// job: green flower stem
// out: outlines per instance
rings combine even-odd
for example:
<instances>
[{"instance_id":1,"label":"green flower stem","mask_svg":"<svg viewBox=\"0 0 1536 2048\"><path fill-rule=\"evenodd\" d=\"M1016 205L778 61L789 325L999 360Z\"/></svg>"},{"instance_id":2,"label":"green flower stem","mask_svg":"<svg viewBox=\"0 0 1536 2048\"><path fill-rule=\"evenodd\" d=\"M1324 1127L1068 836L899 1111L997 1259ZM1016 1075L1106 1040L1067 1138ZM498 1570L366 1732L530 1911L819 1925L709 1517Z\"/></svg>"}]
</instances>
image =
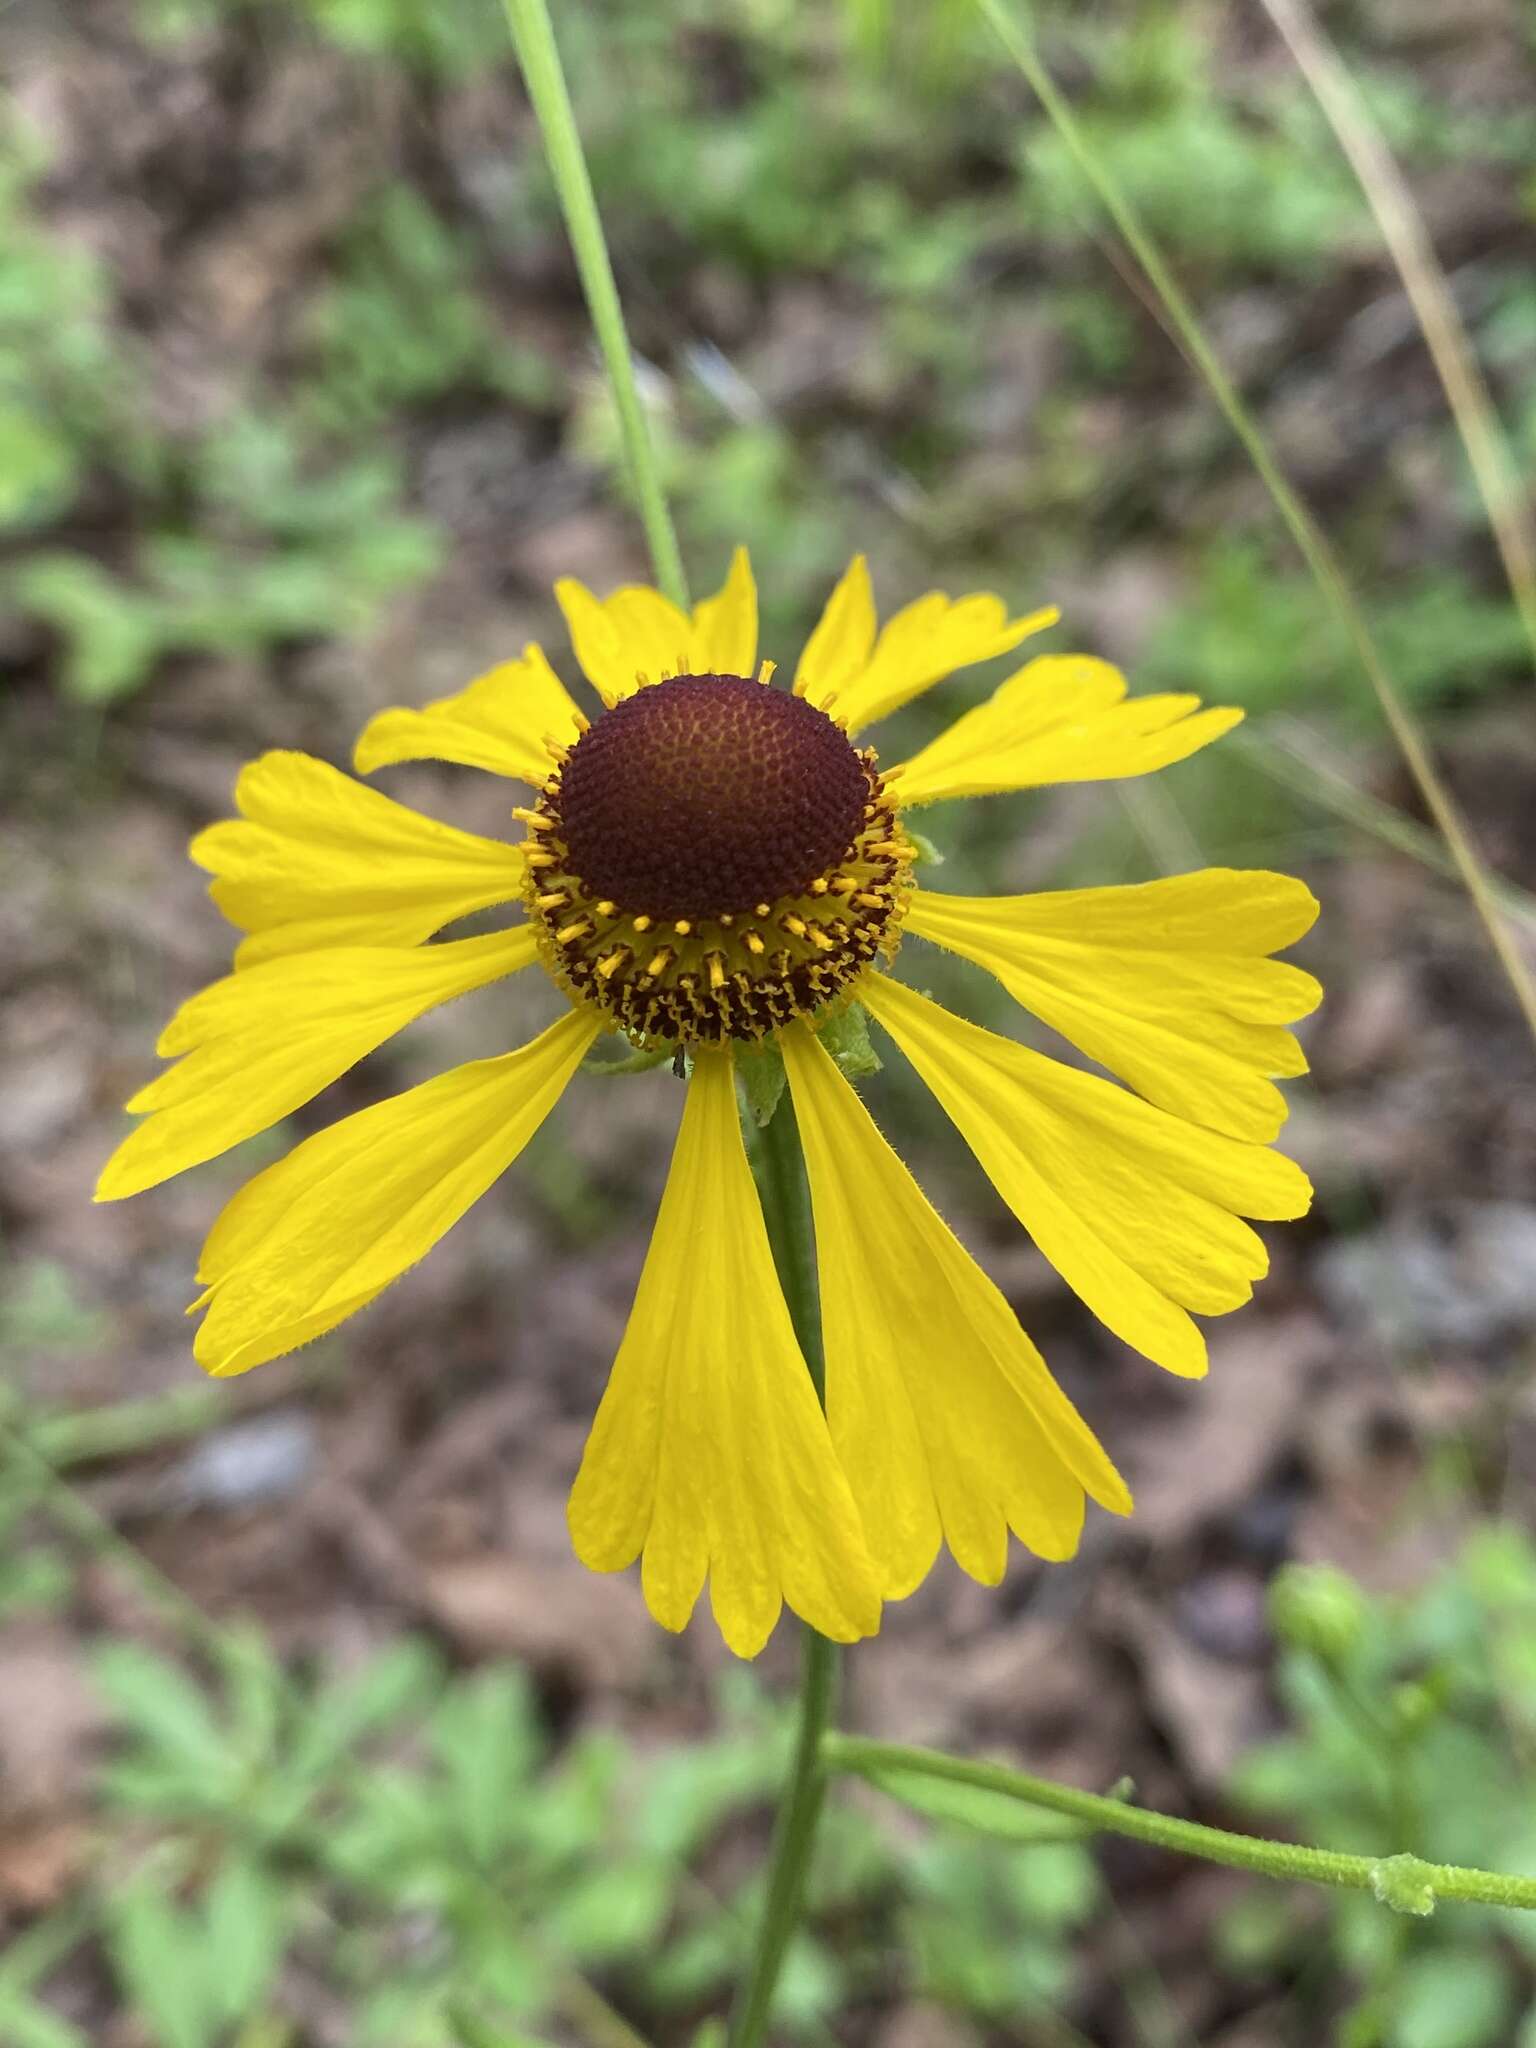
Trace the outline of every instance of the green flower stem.
<instances>
[{"instance_id":1,"label":"green flower stem","mask_svg":"<svg viewBox=\"0 0 1536 2048\"><path fill-rule=\"evenodd\" d=\"M660 590L684 610L689 601L682 561L635 380L632 355L601 223L553 31L546 0L503 0L504 9L542 135L548 164L557 191L617 411L624 451Z\"/></svg>"},{"instance_id":2,"label":"green flower stem","mask_svg":"<svg viewBox=\"0 0 1536 2048\"><path fill-rule=\"evenodd\" d=\"M1426 1915L1440 1899L1536 1910L1536 1878L1512 1876L1459 1866L1431 1863L1407 1854L1378 1858L1317 1849L1227 1831L1153 1812L995 1764L962 1760L939 1752L828 1733L822 1740L822 1759L828 1770L863 1776L889 1790L888 1779L896 1773L920 1774L1013 1798L1087 1824L1088 1828L1118 1833L1169 1850L1283 1880L1301 1880L1370 1893L1398 1911Z\"/></svg>"},{"instance_id":3,"label":"green flower stem","mask_svg":"<svg viewBox=\"0 0 1536 2048\"><path fill-rule=\"evenodd\" d=\"M773 1255L795 1333L820 1400L825 1401L824 1370L815 1243L808 1184L792 1099L786 1086L769 1120L756 1134L759 1189Z\"/></svg>"},{"instance_id":4,"label":"green flower stem","mask_svg":"<svg viewBox=\"0 0 1536 2048\"><path fill-rule=\"evenodd\" d=\"M767 1892L747 1974L733 2012L729 2037L731 2048L755 2048L764 2038L786 1949L800 1917L810 1859L825 1792L826 1775L821 1762L836 1702L839 1659L835 1644L808 1627L804 1632L798 1727L789 1774L782 1793L769 1854ZM758 1133L759 1184L770 1241L795 1331L820 1398L825 1394L814 1236L808 1187L793 1107L786 1090L767 1126Z\"/></svg>"},{"instance_id":5,"label":"green flower stem","mask_svg":"<svg viewBox=\"0 0 1536 2048\"><path fill-rule=\"evenodd\" d=\"M800 1916L812 1849L824 1798L826 1775L820 1761L835 1706L838 1671L837 1647L808 1626L804 1633L798 1728L790 1771L783 1790L770 1849L767 1894L753 1945L750 1965L733 2012L729 2037L731 2048L757 2048L765 2036L784 1956Z\"/></svg>"}]
</instances>

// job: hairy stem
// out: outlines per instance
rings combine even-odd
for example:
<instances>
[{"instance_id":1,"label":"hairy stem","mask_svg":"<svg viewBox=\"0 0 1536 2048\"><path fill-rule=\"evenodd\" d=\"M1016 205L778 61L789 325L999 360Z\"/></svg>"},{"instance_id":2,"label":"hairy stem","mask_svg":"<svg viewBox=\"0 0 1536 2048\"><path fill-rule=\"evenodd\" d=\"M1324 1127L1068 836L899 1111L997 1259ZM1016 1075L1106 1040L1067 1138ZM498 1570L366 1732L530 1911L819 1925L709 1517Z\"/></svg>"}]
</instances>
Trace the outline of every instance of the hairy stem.
<instances>
[{"instance_id":1,"label":"hairy stem","mask_svg":"<svg viewBox=\"0 0 1536 2048\"><path fill-rule=\"evenodd\" d=\"M1107 1831L1206 1860L1284 1880L1301 1880L1370 1893L1397 1910L1427 1914L1440 1899L1536 1910L1536 1879L1430 1862L1402 1853L1382 1858L1312 1848L1223 1830L1157 1813L995 1764L961 1759L936 1751L832 1734L823 1738L822 1759L829 1770L860 1775L879 1786L902 1774L918 1774L1010 1797Z\"/></svg>"},{"instance_id":2,"label":"hairy stem","mask_svg":"<svg viewBox=\"0 0 1536 2048\"><path fill-rule=\"evenodd\" d=\"M546 0L503 0L504 9L542 135L547 162L556 188L618 416L624 450L659 589L678 606L687 609L688 595L682 562L635 379L632 355L600 218L548 10Z\"/></svg>"}]
</instances>

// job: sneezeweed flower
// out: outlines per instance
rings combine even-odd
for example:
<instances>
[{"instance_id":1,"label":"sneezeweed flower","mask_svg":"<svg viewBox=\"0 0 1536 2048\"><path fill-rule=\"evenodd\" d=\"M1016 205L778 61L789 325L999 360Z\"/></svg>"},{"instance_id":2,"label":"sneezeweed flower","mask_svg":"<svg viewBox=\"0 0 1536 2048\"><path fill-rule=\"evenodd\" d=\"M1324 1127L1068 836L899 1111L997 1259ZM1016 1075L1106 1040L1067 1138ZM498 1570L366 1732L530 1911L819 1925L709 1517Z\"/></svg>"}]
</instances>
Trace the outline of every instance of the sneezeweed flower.
<instances>
[{"instance_id":1,"label":"sneezeweed flower","mask_svg":"<svg viewBox=\"0 0 1536 2048\"><path fill-rule=\"evenodd\" d=\"M1009 1531L1044 1559L1074 1552L1088 1496L1115 1513L1131 1506L1122 1481L992 1284L931 1207L828 1050L858 1004L913 1064L1037 1247L1112 1332L1175 1374L1202 1374L1207 1353L1195 1320L1244 1303L1267 1261L1248 1220L1300 1216L1311 1192L1299 1168L1269 1148L1286 1111L1273 1079L1305 1070L1289 1025L1317 1002L1316 982L1270 956L1306 932L1317 908L1303 884L1278 874L1218 869L1134 885L979 898L919 886L909 812L947 799L1142 774L1194 754L1240 718L1181 694L1131 698L1114 668L1080 654L1031 659L909 761L883 767L862 732L957 670L1009 652L1057 615L1011 618L996 597L925 595L878 627L867 571L858 558L834 591L787 690L758 668L756 588L740 551L722 590L686 615L651 589L556 586L578 661L604 708L590 724L536 645L442 702L379 714L357 741L358 772L429 757L528 783L518 844L429 821L316 758L271 752L242 771L235 819L192 842L218 905L243 932L232 973L182 1006L158 1046L177 1062L128 1104L145 1116L102 1173L102 1198L139 1192L275 1124L432 1006L532 967L550 975L570 1007L531 1044L447 1072L312 1135L240 1190L216 1221L201 1258L197 1358L214 1375L240 1373L332 1329L398 1279L512 1164L604 1032L678 1060L689 1076L675 1152L629 1322L576 1479L569 1515L576 1553L598 1571L642 1561L643 1591L659 1622L680 1629L705 1585L729 1646L755 1654L786 1603L831 1638L856 1639L924 1578L942 1543L980 1581L1002 1577ZM826 1382L823 1413L795 1341L746 1157L733 1070L781 1055L807 1161L820 1263ZM1078 1069L961 1019L887 971L906 935L967 958L1115 1079ZM521 903L523 919L482 936L436 939L455 919Z\"/></svg>"}]
</instances>

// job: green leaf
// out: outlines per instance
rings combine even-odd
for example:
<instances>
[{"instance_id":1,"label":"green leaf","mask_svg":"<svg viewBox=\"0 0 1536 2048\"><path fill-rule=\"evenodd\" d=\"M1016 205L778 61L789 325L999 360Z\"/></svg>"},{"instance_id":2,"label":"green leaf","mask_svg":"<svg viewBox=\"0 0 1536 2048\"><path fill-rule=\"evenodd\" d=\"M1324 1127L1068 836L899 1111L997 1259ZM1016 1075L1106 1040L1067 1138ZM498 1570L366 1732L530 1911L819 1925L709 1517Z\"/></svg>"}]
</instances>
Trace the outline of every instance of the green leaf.
<instances>
[{"instance_id":1,"label":"green leaf","mask_svg":"<svg viewBox=\"0 0 1536 2048\"><path fill-rule=\"evenodd\" d=\"M285 1676L268 1643L254 1629L233 1628L219 1640L217 1660L223 1681L230 1740L243 1760L252 1764L270 1758L278 1744L286 1691Z\"/></svg>"},{"instance_id":2,"label":"green leaf","mask_svg":"<svg viewBox=\"0 0 1536 2048\"><path fill-rule=\"evenodd\" d=\"M1359 1641L1367 1615L1367 1598L1358 1584L1342 1571L1327 1565L1288 1564L1275 1575L1268 1592L1268 1614L1272 1628L1289 1646L1307 1650L1335 1669L1344 1665Z\"/></svg>"},{"instance_id":3,"label":"green leaf","mask_svg":"<svg viewBox=\"0 0 1536 2048\"><path fill-rule=\"evenodd\" d=\"M87 704L106 704L137 689L147 678L164 649L161 615L155 601L83 556L57 553L33 555L13 573L10 587L18 607L52 625L65 641L64 686L73 698Z\"/></svg>"},{"instance_id":4,"label":"green leaf","mask_svg":"<svg viewBox=\"0 0 1536 2048\"><path fill-rule=\"evenodd\" d=\"M739 1054L736 1060L736 1071L742 1083L753 1122L759 1128L765 1128L771 1120L783 1095L787 1079L782 1055L772 1041Z\"/></svg>"},{"instance_id":5,"label":"green leaf","mask_svg":"<svg viewBox=\"0 0 1536 2048\"><path fill-rule=\"evenodd\" d=\"M1390 2048L1497 2048L1507 2040L1513 1997L1510 1976L1495 1952L1468 1950L1430 1950L1408 1958L1399 1971L1393 1990L1394 2015L1388 2038Z\"/></svg>"},{"instance_id":6,"label":"green leaf","mask_svg":"<svg viewBox=\"0 0 1536 2048\"><path fill-rule=\"evenodd\" d=\"M63 1552L53 1547L38 1545L22 1554L0 1562L0 1619L16 1612L53 1608L61 1605L70 1594L74 1584L73 1568Z\"/></svg>"},{"instance_id":7,"label":"green leaf","mask_svg":"<svg viewBox=\"0 0 1536 2048\"><path fill-rule=\"evenodd\" d=\"M80 467L79 456L55 424L25 406L0 397L0 529L42 524L65 508L75 493Z\"/></svg>"},{"instance_id":8,"label":"green leaf","mask_svg":"<svg viewBox=\"0 0 1536 2048\"><path fill-rule=\"evenodd\" d=\"M665 2008L687 2007L709 1997L738 1973L746 1958L749 1935L718 1912L675 1934L645 1967L644 1981L649 1995Z\"/></svg>"},{"instance_id":9,"label":"green leaf","mask_svg":"<svg viewBox=\"0 0 1536 2048\"><path fill-rule=\"evenodd\" d=\"M93 1675L108 1701L132 1733L161 1752L165 1760L191 1773L199 1784L226 1779L230 1772L230 1744L207 1699L179 1666L127 1642L105 1646L93 1657Z\"/></svg>"},{"instance_id":10,"label":"green leaf","mask_svg":"<svg viewBox=\"0 0 1536 2048\"><path fill-rule=\"evenodd\" d=\"M211 2002L218 2018L231 2023L252 2016L266 1998L282 1958L285 1943L284 1902L271 1877L248 1859L233 1857L224 1863L207 1889L204 1904L207 1944L206 1952Z\"/></svg>"},{"instance_id":11,"label":"green leaf","mask_svg":"<svg viewBox=\"0 0 1536 2048\"><path fill-rule=\"evenodd\" d=\"M855 1002L849 1004L818 1029L818 1036L823 1046L830 1052L845 1075L855 1080L871 1076L881 1070L882 1063L871 1042L867 1014L862 1005Z\"/></svg>"},{"instance_id":12,"label":"green leaf","mask_svg":"<svg viewBox=\"0 0 1536 2048\"><path fill-rule=\"evenodd\" d=\"M442 1665L425 1644L408 1639L380 1653L356 1674L326 1687L314 1701L294 1741L289 1760L289 1775L306 1784L319 1780L365 1736L403 1718L423 1712L443 1687Z\"/></svg>"},{"instance_id":13,"label":"green leaf","mask_svg":"<svg viewBox=\"0 0 1536 2048\"><path fill-rule=\"evenodd\" d=\"M491 2023L463 2001L456 2001L448 2009L445 2016L454 2041L462 2048L549 2048L549 2044L523 2030Z\"/></svg>"},{"instance_id":14,"label":"green leaf","mask_svg":"<svg viewBox=\"0 0 1536 2048\"><path fill-rule=\"evenodd\" d=\"M525 1797L519 1843L550 1862L582 1861L589 1856L592 1841L611 1837L615 1813L619 1812L620 1784L626 1765L625 1747L615 1730L592 1730L570 1743L557 1769L543 1773L531 1784Z\"/></svg>"},{"instance_id":15,"label":"green leaf","mask_svg":"<svg viewBox=\"0 0 1536 2048\"><path fill-rule=\"evenodd\" d=\"M627 1054L617 1058L589 1056L583 1063L583 1071L605 1077L613 1077L651 1071L660 1066L675 1059L678 1049L676 1045L670 1043L653 1049L634 1049Z\"/></svg>"},{"instance_id":16,"label":"green leaf","mask_svg":"<svg viewBox=\"0 0 1536 2048\"><path fill-rule=\"evenodd\" d=\"M1296 1904L1287 1889L1256 1887L1240 1897L1222 1916L1217 1925L1218 1951L1225 1969L1236 1977L1259 1976L1276 1970L1297 1936ZM1391 1925L1372 1909L1372 1919L1376 1925Z\"/></svg>"},{"instance_id":17,"label":"green leaf","mask_svg":"<svg viewBox=\"0 0 1536 2048\"><path fill-rule=\"evenodd\" d=\"M324 1832L318 1846L327 1866L356 1884L377 1891L391 1900L410 1904L437 1903L442 1895L440 1863L447 1852L447 1832L440 1785L388 1768L361 1775L352 1789L355 1803L342 1811Z\"/></svg>"},{"instance_id":18,"label":"green leaf","mask_svg":"<svg viewBox=\"0 0 1536 2048\"><path fill-rule=\"evenodd\" d=\"M87 2037L72 2025L22 1992L0 1986L0 2039L10 2048L91 2048Z\"/></svg>"},{"instance_id":19,"label":"green leaf","mask_svg":"<svg viewBox=\"0 0 1536 2048\"><path fill-rule=\"evenodd\" d=\"M177 1910L145 1879L115 1894L109 1948L128 2001L148 2021L157 2038L157 2048L212 2048L218 2034L207 1982L205 1952L198 1928L189 1916Z\"/></svg>"},{"instance_id":20,"label":"green leaf","mask_svg":"<svg viewBox=\"0 0 1536 2048\"><path fill-rule=\"evenodd\" d=\"M754 1734L743 1739L726 1738L705 1749L678 1749L657 1757L648 1769L634 1821L635 1839L654 1855L683 1859L693 1854L712 1831L731 1814L770 1795L782 1777L788 1748L781 1730L765 1741Z\"/></svg>"},{"instance_id":21,"label":"green leaf","mask_svg":"<svg viewBox=\"0 0 1536 2048\"><path fill-rule=\"evenodd\" d=\"M671 1910L671 1868L663 1863L631 1859L595 1868L589 1875L570 1884L554 1902L543 1925L555 1942L577 1962L605 1963L646 1950L659 1934Z\"/></svg>"},{"instance_id":22,"label":"green leaf","mask_svg":"<svg viewBox=\"0 0 1536 2048\"><path fill-rule=\"evenodd\" d=\"M449 1782L451 1815L469 1852L483 1868L491 1865L502 1848L516 1837L527 1786L543 1748L529 1683L522 1671L505 1667L484 1672L451 1692L432 1720L431 1740Z\"/></svg>"},{"instance_id":23,"label":"green leaf","mask_svg":"<svg viewBox=\"0 0 1536 2048\"><path fill-rule=\"evenodd\" d=\"M1094 1862L1077 1841L1037 1843L1029 1854L1007 1857L1004 1887L1017 1907L1022 1921L1063 1932L1079 1926L1090 1916L1098 1900L1098 1881Z\"/></svg>"},{"instance_id":24,"label":"green leaf","mask_svg":"<svg viewBox=\"0 0 1536 2048\"><path fill-rule=\"evenodd\" d=\"M502 2009L517 2015L535 2015L546 2008L552 1995L552 1977L557 1961L543 1941L533 1947L534 1936L524 1940L522 1932L509 1926L507 1913L498 1903L492 1907L479 1939L461 1945L453 1965L457 1978L467 1981Z\"/></svg>"},{"instance_id":25,"label":"green leaf","mask_svg":"<svg viewBox=\"0 0 1536 2048\"><path fill-rule=\"evenodd\" d=\"M843 1994L843 1971L837 1958L820 1942L802 1929L795 1933L786 1952L781 1975L775 1994L777 2010L785 2027L802 2030L827 2019L836 2011Z\"/></svg>"},{"instance_id":26,"label":"green leaf","mask_svg":"<svg viewBox=\"0 0 1536 2048\"><path fill-rule=\"evenodd\" d=\"M1511 1522L1490 1522L1469 1537L1461 1558L1463 1574L1478 1599L1493 1609L1529 1613L1536 1605L1536 1550L1527 1532Z\"/></svg>"}]
</instances>

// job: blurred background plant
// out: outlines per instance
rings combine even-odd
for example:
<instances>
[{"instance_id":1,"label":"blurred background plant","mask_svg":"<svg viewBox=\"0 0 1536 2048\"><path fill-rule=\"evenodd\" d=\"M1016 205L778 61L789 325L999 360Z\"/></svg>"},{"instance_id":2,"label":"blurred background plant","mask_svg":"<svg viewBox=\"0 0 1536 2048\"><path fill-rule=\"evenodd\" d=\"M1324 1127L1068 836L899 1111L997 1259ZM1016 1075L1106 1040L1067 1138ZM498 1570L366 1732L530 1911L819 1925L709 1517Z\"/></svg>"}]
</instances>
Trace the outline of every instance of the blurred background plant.
<instances>
[{"instance_id":1,"label":"blurred background plant","mask_svg":"<svg viewBox=\"0 0 1536 2048\"><path fill-rule=\"evenodd\" d=\"M446 692L535 635L563 650L548 583L644 575L607 396L494 0L89 0L9 11L0 170L0 1363L0 2044L12 2048L302 2048L704 2040L738 1970L785 1732L764 1676L724 1671L704 1635L664 1644L625 1585L585 1579L567 1557L560 1503L633 1282L673 1107L666 1088L607 1084L529 1153L527 1172L359 1331L231 1387L193 1384L181 1313L199 1231L249 1162L230 1161L123 1214L84 1206L167 1006L223 968L227 942L180 850L263 745L344 752L369 710ZM1528 1041L1314 585L1062 143L968 1L582 0L559 23L670 488L700 586L741 538L757 555L766 646L784 661L850 552L868 550L885 601L934 584L1062 603L1070 640L1126 663L1136 683L1246 704L1245 737L1131 795L1084 790L931 818L951 887L1055 887L1229 859L1309 872L1328 908L1309 959L1331 986L1291 1131L1322 1195L1315 1224L1282 1237L1262 1305L1216 1330L1211 1383L1173 1389L1088 1326L1018 1244L893 1061L873 1097L1133 1478L1141 1513L1048 1574L1018 1564L996 1595L940 1574L856 1661L852 1723L1109 1785L1128 1773L1149 1803L1326 1843L1535 1870L1536 1568L1529 1542L1536 1156ZM1536 877L1528 649L1413 316L1352 175L1263 9L1244 0L1051 1L1033 18L1092 149L1159 238L1286 467L1328 528L1402 693L1423 715L1527 939ZM1016 1822L1006 1839L858 1791L839 1797L784 1990L785 2035L895 2047L1536 2048L1536 1961L1525 1922L1463 1907L1418 1922ZM1372 117L1403 162L1523 467L1536 457L1536 38L1518 0L1354 0L1325 9ZM428 1020L376 1064L398 1086L506 1039L519 990ZM411 793L480 830L502 829L499 794L416 770ZM977 977L929 957L974 1014L1018 1028ZM976 681L904 714L892 746L929 733Z\"/></svg>"}]
</instances>

